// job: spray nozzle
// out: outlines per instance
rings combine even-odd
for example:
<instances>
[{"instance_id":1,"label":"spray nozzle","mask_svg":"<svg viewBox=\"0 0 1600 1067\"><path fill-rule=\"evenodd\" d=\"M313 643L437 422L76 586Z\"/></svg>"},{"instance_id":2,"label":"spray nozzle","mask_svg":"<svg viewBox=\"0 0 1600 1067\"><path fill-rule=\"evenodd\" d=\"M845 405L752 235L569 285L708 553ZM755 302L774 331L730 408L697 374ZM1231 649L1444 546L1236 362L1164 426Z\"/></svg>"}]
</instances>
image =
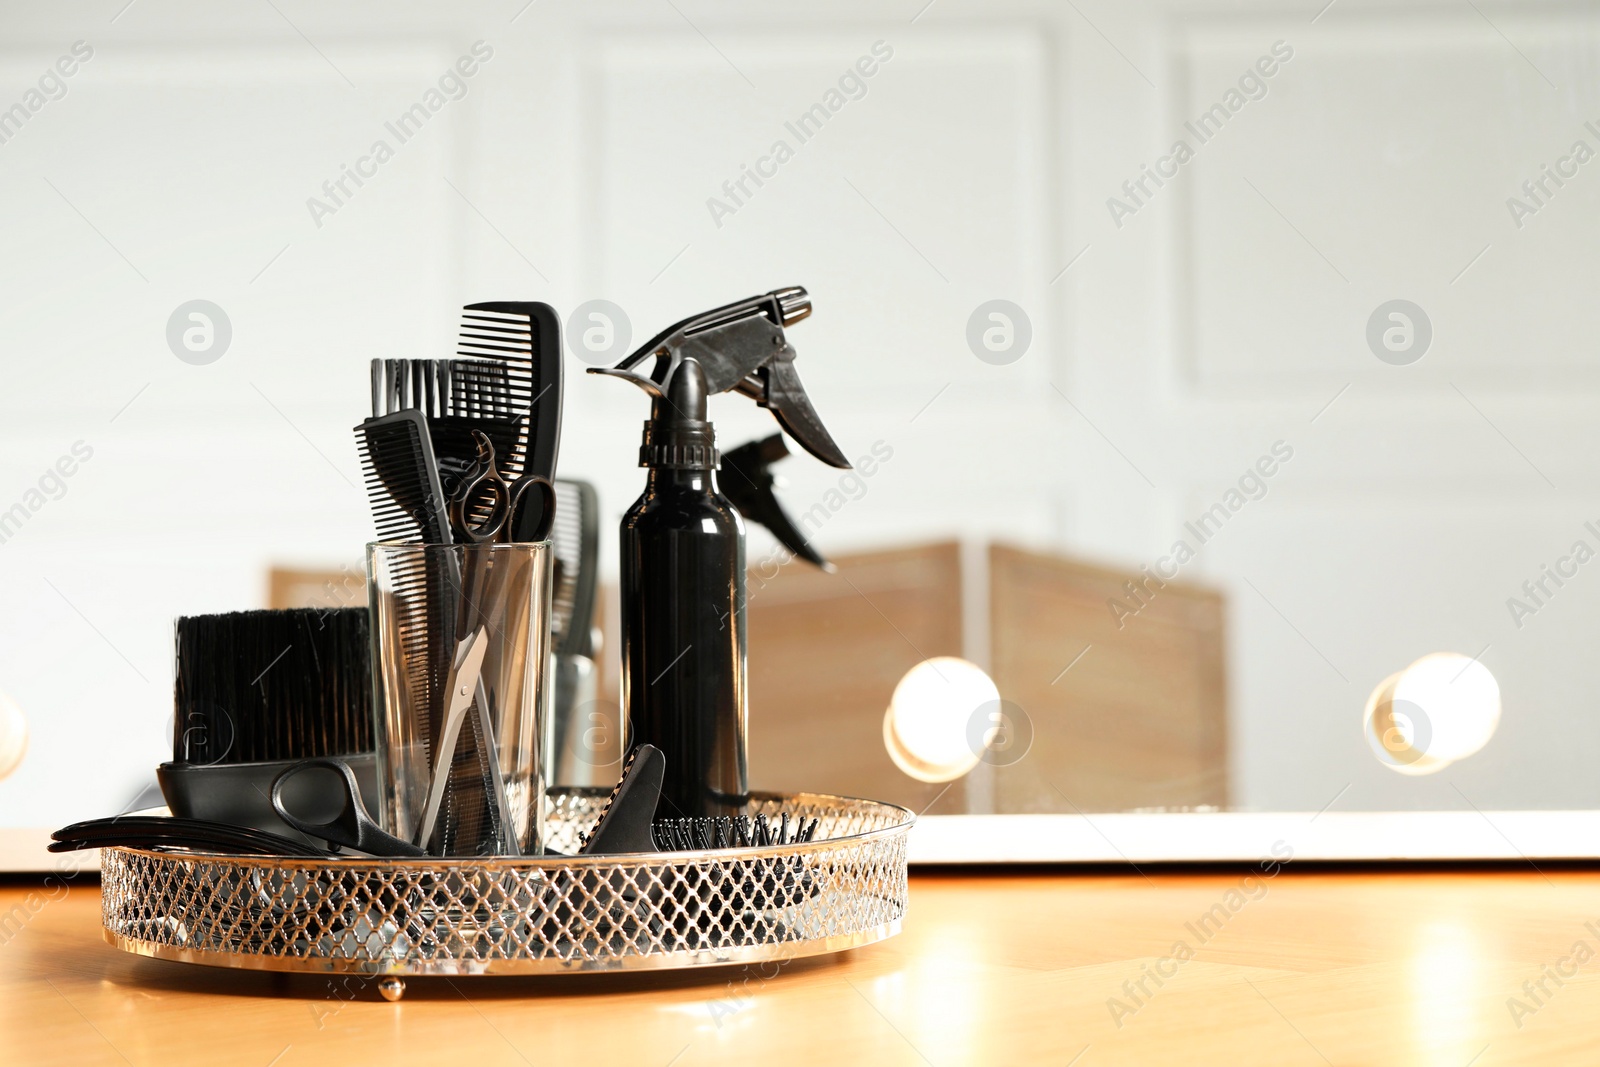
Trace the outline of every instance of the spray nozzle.
<instances>
[{"instance_id":1,"label":"spray nozzle","mask_svg":"<svg viewBox=\"0 0 1600 1067\"><path fill-rule=\"evenodd\" d=\"M810 453L827 464L844 469L850 465L813 408L794 367L795 351L788 343L783 329L811 315L812 306L805 288L795 286L755 296L687 318L662 331L613 368L591 368L589 372L617 376L633 382L659 401L670 398L672 384L687 359L699 365L706 396L736 390L772 411L782 427ZM646 372L639 371L649 358L655 361Z\"/></svg>"}]
</instances>

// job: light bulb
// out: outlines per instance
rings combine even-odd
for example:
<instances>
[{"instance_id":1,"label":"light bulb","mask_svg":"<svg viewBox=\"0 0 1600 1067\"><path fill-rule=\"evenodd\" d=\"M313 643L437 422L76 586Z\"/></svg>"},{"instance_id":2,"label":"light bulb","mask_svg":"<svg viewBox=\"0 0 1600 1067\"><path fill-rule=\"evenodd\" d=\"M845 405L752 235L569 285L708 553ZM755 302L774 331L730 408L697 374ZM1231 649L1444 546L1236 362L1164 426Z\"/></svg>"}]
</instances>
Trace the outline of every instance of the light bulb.
<instances>
[{"instance_id":1,"label":"light bulb","mask_svg":"<svg viewBox=\"0 0 1600 1067\"><path fill-rule=\"evenodd\" d=\"M905 674L896 687L884 718L884 744L892 760L907 775L928 783L949 782L970 772L978 763L984 750L969 741L969 726L975 714L999 701L998 689L982 668L957 657L937 657L917 663Z\"/></svg>"},{"instance_id":2,"label":"light bulb","mask_svg":"<svg viewBox=\"0 0 1600 1067\"><path fill-rule=\"evenodd\" d=\"M1409 775L1431 774L1480 750L1495 733L1501 714L1500 690L1491 672L1474 658L1455 653L1435 653L1423 657L1379 685L1369 697L1364 714L1364 731L1378 759L1395 771Z\"/></svg>"}]
</instances>

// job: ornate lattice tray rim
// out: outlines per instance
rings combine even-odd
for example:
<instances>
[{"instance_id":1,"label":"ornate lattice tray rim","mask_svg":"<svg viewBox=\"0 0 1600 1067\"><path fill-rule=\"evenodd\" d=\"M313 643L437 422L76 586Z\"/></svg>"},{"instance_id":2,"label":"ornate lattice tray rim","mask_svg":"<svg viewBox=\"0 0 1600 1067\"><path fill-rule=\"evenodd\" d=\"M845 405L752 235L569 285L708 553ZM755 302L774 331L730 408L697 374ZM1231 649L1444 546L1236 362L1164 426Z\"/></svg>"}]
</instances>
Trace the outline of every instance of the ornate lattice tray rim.
<instances>
[{"instance_id":1,"label":"ornate lattice tray rim","mask_svg":"<svg viewBox=\"0 0 1600 1067\"><path fill-rule=\"evenodd\" d=\"M916 816L897 805L817 793L759 794L752 798L751 812L819 818L817 837L807 844L605 857L567 856L381 860L363 858L285 859L109 848L102 856L104 936L109 943L131 953L174 961L244 969L406 975L540 974L705 967L812 956L870 944L899 933L907 902L906 839ZM606 798L596 790L552 791L549 840L556 849L572 850Z\"/></svg>"}]
</instances>

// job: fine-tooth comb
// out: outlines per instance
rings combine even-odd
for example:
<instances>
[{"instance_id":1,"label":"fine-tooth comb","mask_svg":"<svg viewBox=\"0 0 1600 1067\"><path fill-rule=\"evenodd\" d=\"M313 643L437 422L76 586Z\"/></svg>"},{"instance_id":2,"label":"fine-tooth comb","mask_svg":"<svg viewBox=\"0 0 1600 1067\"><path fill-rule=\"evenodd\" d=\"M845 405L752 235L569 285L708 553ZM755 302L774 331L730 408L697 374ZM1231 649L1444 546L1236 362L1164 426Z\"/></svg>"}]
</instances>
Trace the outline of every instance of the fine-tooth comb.
<instances>
[{"instance_id":1,"label":"fine-tooth comb","mask_svg":"<svg viewBox=\"0 0 1600 1067\"><path fill-rule=\"evenodd\" d=\"M451 541L446 506L424 418L417 410L404 410L365 421L355 429L379 541L449 545ZM412 700L420 707L434 707L448 667L436 649L430 648L429 634L445 632L452 588L449 576L423 565L402 568L393 575L393 592L399 608L400 649L409 663L432 663L428 671L409 671Z\"/></svg>"},{"instance_id":2,"label":"fine-tooth comb","mask_svg":"<svg viewBox=\"0 0 1600 1067\"><path fill-rule=\"evenodd\" d=\"M447 501L441 486L431 439L424 417L417 410L404 410L366 420L355 429L379 540L441 544L450 544Z\"/></svg>"},{"instance_id":3,"label":"fine-tooth comb","mask_svg":"<svg viewBox=\"0 0 1600 1067\"><path fill-rule=\"evenodd\" d=\"M426 420L418 409L406 409L364 421L356 431L379 541L445 545L452 544L446 497L441 486ZM390 593L395 599L399 650L407 663L427 666L405 671L410 699L414 707L430 709L422 738L425 754L432 759L433 719L442 715L443 695L453 652L440 637L454 632L461 579L455 559L447 554L431 561L419 552L412 561L397 562L391 573ZM457 796L487 797L491 773L477 720L471 720L470 735L480 773L468 774L466 765L453 771L461 785L448 795L453 813ZM477 804L470 802L459 816L469 831L476 827ZM444 823L452 826L457 816L452 814Z\"/></svg>"}]
</instances>

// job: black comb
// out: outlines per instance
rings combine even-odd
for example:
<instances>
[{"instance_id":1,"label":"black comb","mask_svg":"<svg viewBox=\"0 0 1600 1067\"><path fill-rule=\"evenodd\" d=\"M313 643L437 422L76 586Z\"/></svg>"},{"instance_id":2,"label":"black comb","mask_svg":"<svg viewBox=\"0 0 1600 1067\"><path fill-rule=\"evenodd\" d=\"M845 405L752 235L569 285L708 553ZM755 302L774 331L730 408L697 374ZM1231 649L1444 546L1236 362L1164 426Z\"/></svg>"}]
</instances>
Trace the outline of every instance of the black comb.
<instances>
[{"instance_id":1,"label":"black comb","mask_svg":"<svg viewBox=\"0 0 1600 1067\"><path fill-rule=\"evenodd\" d=\"M525 417L517 442L504 453L501 474L510 481L527 473L553 479L557 460L562 407L561 347L559 319L551 306L538 302L484 302L464 307L458 338L458 354L470 364L463 371L464 395L475 395L474 386L493 387L494 402L484 414L496 417L500 412L496 405L506 404L516 416ZM528 532L537 529L542 521L542 508L528 507L512 540L526 540ZM484 361L501 365L485 380L483 370L470 365Z\"/></svg>"},{"instance_id":2,"label":"black comb","mask_svg":"<svg viewBox=\"0 0 1600 1067\"><path fill-rule=\"evenodd\" d=\"M409 409L366 420L355 429L379 541L426 544L451 544L446 505L425 420L419 410ZM431 566L419 552L414 562L397 563L390 575L398 625L398 641L402 656L411 664L427 664L427 669L405 671L413 707L442 708L441 696L450 665L449 651L429 636L452 632L459 579L447 567ZM431 721L422 742L431 761Z\"/></svg>"},{"instance_id":3,"label":"black comb","mask_svg":"<svg viewBox=\"0 0 1600 1067\"><path fill-rule=\"evenodd\" d=\"M432 443L424 417L418 410L404 410L366 420L355 429L379 540L436 544L451 544L446 497L442 489Z\"/></svg>"},{"instance_id":4,"label":"black comb","mask_svg":"<svg viewBox=\"0 0 1600 1067\"><path fill-rule=\"evenodd\" d=\"M128 815L97 819L75 823L54 832L48 851L55 853L88 849L118 847L165 851L179 849L227 855L255 855L300 858L319 858L331 855L328 851L274 834L245 827L172 817Z\"/></svg>"},{"instance_id":5,"label":"black comb","mask_svg":"<svg viewBox=\"0 0 1600 1067\"><path fill-rule=\"evenodd\" d=\"M555 558L552 619L552 637L557 655L578 655L592 658L594 653L592 632L598 577L598 501L594 486L584 481L556 479L557 510L550 537Z\"/></svg>"},{"instance_id":6,"label":"black comb","mask_svg":"<svg viewBox=\"0 0 1600 1067\"><path fill-rule=\"evenodd\" d=\"M528 411L526 404L519 405L512 395L510 366L496 359L375 359L371 361L372 414L377 416L414 408L429 417L456 416L513 418Z\"/></svg>"},{"instance_id":7,"label":"black comb","mask_svg":"<svg viewBox=\"0 0 1600 1067\"><path fill-rule=\"evenodd\" d=\"M522 433L522 419L528 412L517 410L512 397L510 369L503 363L484 360L373 359L371 363L373 417L414 409L424 416L434 450L441 486L448 501L460 498L465 484L478 474L478 447L472 432L479 431L489 437L497 456L509 456L517 446Z\"/></svg>"}]
</instances>

